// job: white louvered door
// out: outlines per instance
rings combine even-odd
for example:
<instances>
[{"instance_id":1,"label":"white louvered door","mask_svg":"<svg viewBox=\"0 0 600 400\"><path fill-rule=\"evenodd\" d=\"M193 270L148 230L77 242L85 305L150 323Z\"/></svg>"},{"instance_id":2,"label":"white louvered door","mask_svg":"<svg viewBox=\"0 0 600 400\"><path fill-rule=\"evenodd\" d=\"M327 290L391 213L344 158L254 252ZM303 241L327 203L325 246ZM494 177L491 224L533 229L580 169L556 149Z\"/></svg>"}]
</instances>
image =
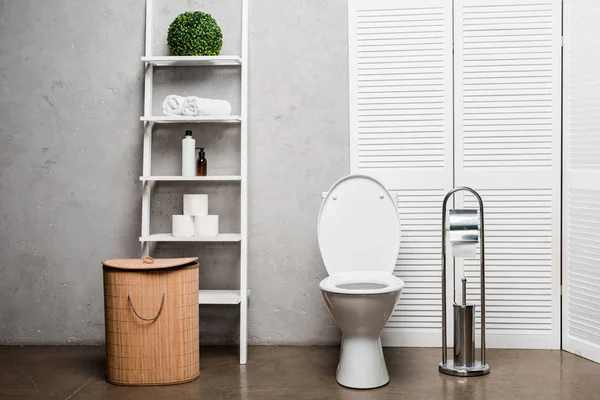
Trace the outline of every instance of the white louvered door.
<instances>
[{"instance_id":1,"label":"white louvered door","mask_svg":"<svg viewBox=\"0 0 600 400\"><path fill-rule=\"evenodd\" d=\"M397 196L402 227L402 242L395 273L405 281L405 289L383 335L384 344L400 346L440 346L441 339L440 205L446 191L452 187L453 158L452 153L452 2L447 0L349 0L349 61L351 172L370 175L378 179Z\"/></svg>"},{"instance_id":2,"label":"white louvered door","mask_svg":"<svg viewBox=\"0 0 600 400\"><path fill-rule=\"evenodd\" d=\"M485 207L486 237L486 301L487 343L489 347L534 348L560 348L560 298L561 104L561 0L455 0L454 18L455 62L455 186L469 186L481 193ZM465 259L464 272L468 280L468 300L479 302L479 259ZM475 207L474 198L465 195L464 207ZM463 268L462 259L457 259L457 277ZM463 201L457 197L458 206Z\"/></svg>"},{"instance_id":3,"label":"white louvered door","mask_svg":"<svg viewBox=\"0 0 600 400\"><path fill-rule=\"evenodd\" d=\"M597 43L600 36L600 3L596 0L567 0L565 4L564 31L565 38L564 59L564 94L563 113L564 117L563 170L563 344L563 349L600 363L600 48Z\"/></svg>"}]
</instances>

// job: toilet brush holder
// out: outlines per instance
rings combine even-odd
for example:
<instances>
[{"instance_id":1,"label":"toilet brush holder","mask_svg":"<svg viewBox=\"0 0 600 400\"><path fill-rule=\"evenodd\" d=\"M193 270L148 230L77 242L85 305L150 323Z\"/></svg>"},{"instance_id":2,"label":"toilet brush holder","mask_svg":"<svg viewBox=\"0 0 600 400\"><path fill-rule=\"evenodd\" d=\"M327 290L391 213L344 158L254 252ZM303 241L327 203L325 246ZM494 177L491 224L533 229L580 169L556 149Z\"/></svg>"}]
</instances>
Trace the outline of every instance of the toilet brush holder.
<instances>
[{"instance_id":1,"label":"toilet brush holder","mask_svg":"<svg viewBox=\"0 0 600 400\"><path fill-rule=\"evenodd\" d=\"M442 360L439 366L439 371L449 375L466 377L487 375L491 368L486 364L485 319L485 261L484 214L483 201L476 191L467 187L459 187L450 191L444 199L442 209ZM473 219L474 210L452 210L450 217L449 229L452 243L465 244L470 244L479 240L480 244L480 277L481 307L481 360L476 360L475 337L475 304L467 304L466 285L466 279L462 279L462 304L453 304L454 337L453 360L447 360L446 275L446 210L448 201L457 191L467 191L475 196L479 204L479 214L480 220L478 225Z\"/></svg>"},{"instance_id":2,"label":"toilet brush holder","mask_svg":"<svg viewBox=\"0 0 600 400\"><path fill-rule=\"evenodd\" d=\"M454 345L453 349L454 361L454 365L458 367L472 367L476 364L475 355L475 304L466 304L466 279L462 279L463 295L462 305L454 303Z\"/></svg>"}]
</instances>

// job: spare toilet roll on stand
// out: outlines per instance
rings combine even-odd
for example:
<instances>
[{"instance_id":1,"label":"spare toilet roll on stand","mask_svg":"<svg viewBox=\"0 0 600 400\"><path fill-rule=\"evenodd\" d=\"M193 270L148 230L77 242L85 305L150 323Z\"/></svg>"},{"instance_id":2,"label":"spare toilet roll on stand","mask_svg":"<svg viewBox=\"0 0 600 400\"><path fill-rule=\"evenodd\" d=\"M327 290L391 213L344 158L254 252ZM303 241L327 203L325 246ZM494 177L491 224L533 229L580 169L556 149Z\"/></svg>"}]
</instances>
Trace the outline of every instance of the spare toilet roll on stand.
<instances>
[{"instance_id":1,"label":"spare toilet roll on stand","mask_svg":"<svg viewBox=\"0 0 600 400\"><path fill-rule=\"evenodd\" d=\"M448 192L444 199L442 209L442 346L442 359L438 370L444 374L467 377L485 375L489 373L490 368L486 361L485 322L485 253L484 222L484 209L481 197L475 190L467 187L457 187ZM477 210L452 210L449 220L449 227L452 243L457 244L477 243L477 235L480 239L480 277L481 311L481 360L475 360L475 304L466 304L466 279L462 280L463 293L462 304L454 304L454 360L447 360L446 278L446 217L447 201L458 191L467 191L474 195L479 202L479 224L477 224Z\"/></svg>"}]
</instances>

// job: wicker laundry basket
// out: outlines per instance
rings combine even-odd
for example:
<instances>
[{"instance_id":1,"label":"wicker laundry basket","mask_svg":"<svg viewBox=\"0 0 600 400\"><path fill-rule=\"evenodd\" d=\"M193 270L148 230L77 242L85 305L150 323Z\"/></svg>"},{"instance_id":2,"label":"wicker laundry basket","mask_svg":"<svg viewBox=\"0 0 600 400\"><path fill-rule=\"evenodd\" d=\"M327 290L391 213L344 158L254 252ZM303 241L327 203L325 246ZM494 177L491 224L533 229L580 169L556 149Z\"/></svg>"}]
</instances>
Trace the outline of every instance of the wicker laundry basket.
<instances>
[{"instance_id":1,"label":"wicker laundry basket","mask_svg":"<svg viewBox=\"0 0 600 400\"><path fill-rule=\"evenodd\" d=\"M199 375L199 330L198 281L199 275L197 258L163 259L154 259L147 257L142 260L138 259L113 259L103 261L107 370L107 381L114 384L125 385L163 385L183 383L196 379Z\"/></svg>"}]
</instances>

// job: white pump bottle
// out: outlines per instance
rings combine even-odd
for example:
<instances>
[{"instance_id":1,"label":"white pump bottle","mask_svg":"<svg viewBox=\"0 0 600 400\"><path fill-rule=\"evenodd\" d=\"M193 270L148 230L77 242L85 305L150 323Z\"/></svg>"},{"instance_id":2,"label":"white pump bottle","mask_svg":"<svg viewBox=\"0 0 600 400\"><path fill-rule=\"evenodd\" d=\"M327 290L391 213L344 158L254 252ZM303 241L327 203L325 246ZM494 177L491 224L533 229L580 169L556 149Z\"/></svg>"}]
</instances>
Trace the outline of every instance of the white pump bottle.
<instances>
[{"instance_id":1,"label":"white pump bottle","mask_svg":"<svg viewBox=\"0 0 600 400\"><path fill-rule=\"evenodd\" d=\"M196 176L195 146L195 140L192 136L192 131L188 130L185 132L185 136L182 142L182 176L187 177L191 177Z\"/></svg>"}]
</instances>

